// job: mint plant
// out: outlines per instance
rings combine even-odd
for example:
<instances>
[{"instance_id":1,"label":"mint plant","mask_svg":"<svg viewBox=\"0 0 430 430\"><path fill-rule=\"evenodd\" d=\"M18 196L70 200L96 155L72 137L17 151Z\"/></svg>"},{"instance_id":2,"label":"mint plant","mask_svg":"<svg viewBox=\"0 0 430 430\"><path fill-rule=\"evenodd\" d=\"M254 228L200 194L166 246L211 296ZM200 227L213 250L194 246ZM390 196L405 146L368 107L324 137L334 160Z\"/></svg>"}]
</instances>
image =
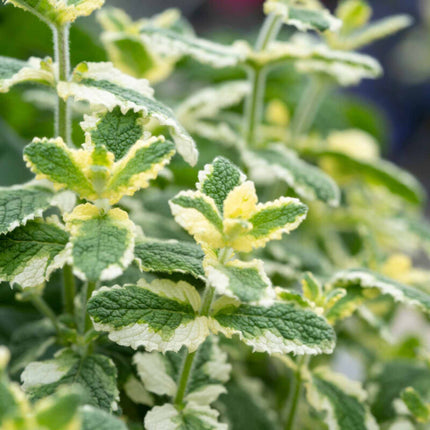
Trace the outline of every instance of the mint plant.
<instances>
[{"instance_id":1,"label":"mint plant","mask_svg":"<svg viewBox=\"0 0 430 430\"><path fill-rule=\"evenodd\" d=\"M55 95L54 136L36 136L23 150L24 161L35 177L30 182L0 189L0 277L3 293L14 292L12 331L0 349L0 424L2 429L72 430L276 429L425 429L430 417L430 359L420 333L396 340L392 328L405 305L420 316L430 311L429 272L412 264L418 252L429 254L430 228L422 214L423 188L412 175L380 157L379 145L367 126L352 122L343 127L317 123L332 98L345 105L337 90L380 77L383 71L377 60L356 50L412 25L409 16L396 16L370 23L371 6L363 0L344 0L332 14L316 0L265 0L265 19L254 45L240 39L228 45L198 37L178 10L170 9L153 17L134 21L121 10L106 7L96 12L109 62L84 61L70 68L69 30L74 21L102 7L104 1L9 0L12 5L31 13L52 28L54 58L31 58L26 61L0 56L0 91L7 92L19 84L38 85L39 94ZM338 367L343 353L361 374L354 378ZM19 314L29 301L39 314L26 320ZM160 101L166 79L170 79L170 103ZM175 82L175 69L190 80L189 88ZM279 87L299 95L294 101L279 95ZM71 130L75 116L79 116L80 133ZM0 317L0 332L7 326ZM157 98L151 85L157 83Z\"/></svg>"}]
</instances>

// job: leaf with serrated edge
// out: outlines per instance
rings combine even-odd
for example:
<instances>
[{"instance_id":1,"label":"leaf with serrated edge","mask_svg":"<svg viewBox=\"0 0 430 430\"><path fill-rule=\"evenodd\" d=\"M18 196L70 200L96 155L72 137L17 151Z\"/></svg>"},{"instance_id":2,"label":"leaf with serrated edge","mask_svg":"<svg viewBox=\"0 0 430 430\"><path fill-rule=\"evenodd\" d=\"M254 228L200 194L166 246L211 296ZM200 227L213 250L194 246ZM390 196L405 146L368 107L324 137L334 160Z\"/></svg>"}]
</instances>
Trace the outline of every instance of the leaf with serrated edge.
<instances>
[{"instance_id":1,"label":"leaf with serrated edge","mask_svg":"<svg viewBox=\"0 0 430 430\"><path fill-rule=\"evenodd\" d=\"M207 318L197 315L200 305L200 297L195 288L185 282L181 281L176 284L167 280L156 280L149 284L142 280L136 285L115 286L111 288L105 287L94 293L88 304L88 312L92 318L96 331L107 331L111 340L121 345L130 346L135 349L144 345L147 351L157 350L162 352L169 351L178 351L182 346L186 346L191 352L196 350L209 334Z\"/></svg>"},{"instance_id":2,"label":"leaf with serrated edge","mask_svg":"<svg viewBox=\"0 0 430 430\"><path fill-rule=\"evenodd\" d=\"M19 227L8 233L0 236L0 280L9 282L12 284L19 284L22 288L34 287L39 285L48 280L52 272L66 264L68 257L68 253L66 247L70 236L56 218L50 218L46 222L42 220L30 221L24 226Z\"/></svg>"},{"instance_id":3,"label":"leaf with serrated edge","mask_svg":"<svg viewBox=\"0 0 430 430\"><path fill-rule=\"evenodd\" d=\"M32 57L27 61L18 60L18 59L0 56L0 93L9 91L11 87L17 84L25 82L35 82L53 86L55 81L54 74L52 68L52 61L48 59L43 60L39 58Z\"/></svg>"},{"instance_id":4,"label":"leaf with serrated edge","mask_svg":"<svg viewBox=\"0 0 430 430\"><path fill-rule=\"evenodd\" d=\"M26 184L9 187L0 187L0 235L9 232L21 225L25 225L28 221L42 216L43 212L51 205L54 195L52 188L47 184L46 185L42 182L32 181Z\"/></svg>"},{"instance_id":5,"label":"leaf with serrated edge","mask_svg":"<svg viewBox=\"0 0 430 430\"><path fill-rule=\"evenodd\" d=\"M205 277L202 264L204 256L203 252L199 246L192 243L184 242L180 242L172 240L168 241L145 239L145 241L137 243L134 250L135 258L141 270L162 273L178 273L189 274L197 278Z\"/></svg>"},{"instance_id":6,"label":"leaf with serrated edge","mask_svg":"<svg viewBox=\"0 0 430 430\"><path fill-rule=\"evenodd\" d=\"M73 212L64 216L67 228L71 234L71 240L70 244L74 273L82 279L92 281L113 279L121 274L133 260L133 255L135 228L134 224L130 221L126 212L118 208L112 209L105 214L92 204L85 204L76 207Z\"/></svg>"},{"instance_id":7,"label":"leaf with serrated edge","mask_svg":"<svg viewBox=\"0 0 430 430\"><path fill-rule=\"evenodd\" d=\"M331 206L338 206L340 198L340 191L334 180L317 167L307 163L299 158L295 152L279 145L273 145L265 149L257 151L245 151L244 158L250 169L250 175L252 179L258 183L271 183L278 179L285 181L291 187L295 190L300 197L311 200L319 200L324 202Z\"/></svg>"},{"instance_id":8,"label":"leaf with serrated edge","mask_svg":"<svg viewBox=\"0 0 430 430\"><path fill-rule=\"evenodd\" d=\"M221 332L229 338L236 334L244 343L252 347L254 351L286 354L290 353L311 355L332 352L335 344L335 334L331 326L321 317L310 310L301 308L294 303L283 303L277 302L267 307L242 304L231 304L223 307L216 306L210 322L212 330Z\"/></svg>"},{"instance_id":9,"label":"leaf with serrated edge","mask_svg":"<svg viewBox=\"0 0 430 430\"><path fill-rule=\"evenodd\" d=\"M79 409L80 413L82 417L82 426L81 430L127 430L127 426L123 421L116 417L102 410L93 407L88 405L85 405Z\"/></svg>"},{"instance_id":10,"label":"leaf with serrated edge","mask_svg":"<svg viewBox=\"0 0 430 430\"><path fill-rule=\"evenodd\" d=\"M305 383L307 398L310 404L319 412L325 412L324 420L330 430L378 430L379 428L366 403L367 395L359 382L353 381L338 373L335 373L326 368L321 367L314 370L310 376L310 379Z\"/></svg>"},{"instance_id":11,"label":"leaf with serrated edge","mask_svg":"<svg viewBox=\"0 0 430 430\"><path fill-rule=\"evenodd\" d=\"M227 424L218 423L218 411L207 406L203 406L190 402L186 404L185 408L179 411L171 404L166 404L162 406L156 406L146 414L144 423L147 430L190 430L194 429L215 430L228 430Z\"/></svg>"},{"instance_id":12,"label":"leaf with serrated edge","mask_svg":"<svg viewBox=\"0 0 430 430\"><path fill-rule=\"evenodd\" d=\"M119 394L116 381L117 373L114 363L107 357L100 355L89 355L82 357L77 353L69 349L63 349L56 354L54 358L50 360L30 363L25 369L21 376L23 384L23 388L33 400L45 397L53 393L62 385L76 383L82 387L87 395L89 404L100 407L108 411L112 411L118 408L117 402L119 399Z\"/></svg>"},{"instance_id":13,"label":"leaf with serrated edge","mask_svg":"<svg viewBox=\"0 0 430 430\"><path fill-rule=\"evenodd\" d=\"M265 14L274 14L282 17L284 23L295 27L300 31L315 30L323 32L328 31L336 32L341 28L342 22L331 14L327 9L324 9L318 4L311 7L305 5L297 4L290 0L266 0L264 4L264 10Z\"/></svg>"},{"instance_id":14,"label":"leaf with serrated edge","mask_svg":"<svg viewBox=\"0 0 430 430\"><path fill-rule=\"evenodd\" d=\"M364 269L351 269L336 273L330 283L334 287L340 287L348 289L349 287L358 286L362 288L378 289L382 294L386 294L392 297L395 301L409 304L418 307L424 311L430 312L430 295L413 287L402 284L377 273Z\"/></svg>"},{"instance_id":15,"label":"leaf with serrated edge","mask_svg":"<svg viewBox=\"0 0 430 430\"><path fill-rule=\"evenodd\" d=\"M168 127L177 147L178 151L189 164L196 165L198 154L194 141L182 125L178 122L170 108L164 105L153 98L153 90L145 79L137 79L127 75L114 68L111 63L80 63L74 70L71 82L60 82L57 86L57 91L61 98L67 99L72 96L77 100L84 100L97 107L104 106L110 111L118 106L124 115L129 109L155 119L161 124Z\"/></svg>"},{"instance_id":16,"label":"leaf with serrated edge","mask_svg":"<svg viewBox=\"0 0 430 430\"><path fill-rule=\"evenodd\" d=\"M42 20L49 24L58 25L64 25L74 21L81 16L88 16L95 10L99 8L103 5L105 0L32 0L6 0L6 4L10 3L17 7L21 8L35 15Z\"/></svg>"}]
</instances>

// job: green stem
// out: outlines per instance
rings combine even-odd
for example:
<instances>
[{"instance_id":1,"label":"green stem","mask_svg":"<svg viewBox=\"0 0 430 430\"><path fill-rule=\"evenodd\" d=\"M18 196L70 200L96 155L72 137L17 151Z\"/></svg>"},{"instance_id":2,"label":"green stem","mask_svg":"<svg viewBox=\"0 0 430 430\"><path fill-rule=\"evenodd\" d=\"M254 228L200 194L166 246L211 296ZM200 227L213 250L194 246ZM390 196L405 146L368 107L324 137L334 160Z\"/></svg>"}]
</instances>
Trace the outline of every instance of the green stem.
<instances>
[{"instance_id":1,"label":"green stem","mask_svg":"<svg viewBox=\"0 0 430 430\"><path fill-rule=\"evenodd\" d=\"M69 79L70 71L69 37L69 24L53 27L54 45L54 59L58 68L57 75L57 81L66 81ZM65 142L70 143L71 141L71 116L69 103L58 96L57 99L57 103L55 121L55 135L61 137Z\"/></svg>"},{"instance_id":2,"label":"green stem","mask_svg":"<svg viewBox=\"0 0 430 430\"><path fill-rule=\"evenodd\" d=\"M187 353L182 368L181 373L178 384L178 389L175 396L174 401L175 406L181 407L184 398L190 375L191 375L194 360L198 352L198 348L197 350L191 353ZM208 317L215 293L215 289L207 284L204 294L203 299L199 313L199 315Z\"/></svg>"},{"instance_id":3,"label":"green stem","mask_svg":"<svg viewBox=\"0 0 430 430\"><path fill-rule=\"evenodd\" d=\"M74 300L76 293L76 289L75 280L72 269L71 265L65 265L63 268L63 294L64 308L66 312L72 315L74 314Z\"/></svg>"},{"instance_id":4,"label":"green stem","mask_svg":"<svg viewBox=\"0 0 430 430\"><path fill-rule=\"evenodd\" d=\"M47 317L52 323L56 331L58 332L60 331L56 315L54 312L42 297L38 295L34 295L31 297L31 301L34 306L39 312Z\"/></svg>"},{"instance_id":5,"label":"green stem","mask_svg":"<svg viewBox=\"0 0 430 430\"><path fill-rule=\"evenodd\" d=\"M315 76L310 78L308 86L303 94L297 107L292 121L291 130L293 143L300 136L307 133L310 129L315 119L328 88L328 81L322 77Z\"/></svg>"},{"instance_id":6,"label":"green stem","mask_svg":"<svg viewBox=\"0 0 430 430\"><path fill-rule=\"evenodd\" d=\"M95 291L97 283L93 281L94 282L88 282L86 286L85 303L84 313L85 317L85 332L91 329L92 327L92 323L89 315L87 312L87 305L88 301L91 297L92 293Z\"/></svg>"},{"instance_id":7,"label":"green stem","mask_svg":"<svg viewBox=\"0 0 430 430\"><path fill-rule=\"evenodd\" d=\"M290 408L289 406L288 416L285 427L285 430L293 430L296 419L299 404L303 386L302 385L302 368L308 365L310 357L305 355L300 357L294 377L292 381L289 402Z\"/></svg>"},{"instance_id":8,"label":"green stem","mask_svg":"<svg viewBox=\"0 0 430 430\"><path fill-rule=\"evenodd\" d=\"M251 91L246 101L245 110L245 127L244 125L246 143L251 146L255 144L257 130L261 120L262 110L266 84L267 68L261 67L254 65L248 67L248 78L251 85ZM279 32L282 20L282 18L274 14L267 15L267 17L260 31L255 47L255 51L262 51L267 48L270 42L275 39Z\"/></svg>"}]
</instances>

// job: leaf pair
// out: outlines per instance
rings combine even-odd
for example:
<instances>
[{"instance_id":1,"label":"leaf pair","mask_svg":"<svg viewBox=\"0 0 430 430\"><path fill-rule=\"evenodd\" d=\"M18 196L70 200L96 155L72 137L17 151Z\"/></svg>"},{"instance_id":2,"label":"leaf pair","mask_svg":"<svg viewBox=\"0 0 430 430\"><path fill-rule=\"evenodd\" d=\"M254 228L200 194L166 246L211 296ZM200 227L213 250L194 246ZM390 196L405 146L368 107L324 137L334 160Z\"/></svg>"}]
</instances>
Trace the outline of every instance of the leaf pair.
<instances>
[{"instance_id":1,"label":"leaf pair","mask_svg":"<svg viewBox=\"0 0 430 430\"><path fill-rule=\"evenodd\" d=\"M123 287L103 288L96 292L88 303L88 311L92 318L95 329L109 332L109 338L117 343L135 348L143 346L149 351L179 351L183 345L191 352L196 350L212 332L216 333L220 332L229 337L237 334L244 343L252 347L256 351L263 351L271 353L287 353L291 352L313 354L331 351L334 345L334 331L324 320L313 312L299 307L293 302L288 303L276 302L269 306L241 304L233 300L222 299L215 305L209 317L199 315L201 300L197 291L190 285L182 281L177 284L166 280L155 280L150 285L142 280L138 285L127 285Z\"/></svg>"}]
</instances>

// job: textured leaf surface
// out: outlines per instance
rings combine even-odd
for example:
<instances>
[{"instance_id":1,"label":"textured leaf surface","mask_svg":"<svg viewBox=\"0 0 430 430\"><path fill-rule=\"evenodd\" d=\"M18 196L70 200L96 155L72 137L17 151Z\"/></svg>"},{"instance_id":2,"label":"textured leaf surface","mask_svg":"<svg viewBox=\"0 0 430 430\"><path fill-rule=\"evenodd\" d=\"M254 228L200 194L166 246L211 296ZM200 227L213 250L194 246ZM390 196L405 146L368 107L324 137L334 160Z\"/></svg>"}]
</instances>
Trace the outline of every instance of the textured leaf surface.
<instances>
[{"instance_id":1,"label":"textured leaf surface","mask_svg":"<svg viewBox=\"0 0 430 430\"><path fill-rule=\"evenodd\" d=\"M325 368L319 368L314 371L312 375L311 381L306 384L307 398L310 404L317 410L325 413L324 420L330 430L377 430L379 427L370 412L366 402L367 394L358 382L349 380L341 374L336 374Z\"/></svg>"},{"instance_id":2,"label":"textured leaf surface","mask_svg":"<svg viewBox=\"0 0 430 430\"><path fill-rule=\"evenodd\" d=\"M193 371L188 382L184 398L185 402L192 402L202 405L208 405L216 400L218 395L225 392L224 384L228 381L231 367L227 362L227 355L219 348L217 338L213 337L209 337L199 348L193 364ZM187 353L184 348L178 353L169 352L162 354L157 352L145 353L137 353L134 357L134 362L136 365L139 376L148 390L158 395L166 395L174 397L177 390L177 382L180 376L183 361Z\"/></svg>"},{"instance_id":3,"label":"textured leaf surface","mask_svg":"<svg viewBox=\"0 0 430 430\"><path fill-rule=\"evenodd\" d=\"M17 7L21 8L35 15L39 18L51 24L60 25L75 21L79 16L88 16L95 10L99 8L104 4L104 0L65 0L60 2L56 0L7 0L5 4L10 3Z\"/></svg>"},{"instance_id":4,"label":"textured leaf surface","mask_svg":"<svg viewBox=\"0 0 430 430\"><path fill-rule=\"evenodd\" d=\"M66 263L67 257L66 247L69 237L68 233L56 221L51 221L45 222L41 220L37 221L30 221L24 226L19 227L8 233L0 236L0 280L18 284L24 288L38 286L48 279L50 275L55 269L60 268Z\"/></svg>"},{"instance_id":5,"label":"textured leaf surface","mask_svg":"<svg viewBox=\"0 0 430 430\"><path fill-rule=\"evenodd\" d=\"M231 305L217 311L213 316L214 320L214 329L218 330L228 337L237 334L243 342L252 347L256 351L266 352L270 354L279 353L284 354L292 352L296 354L312 354L329 353L333 350L335 342L335 335L333 330L324 319L311 311L299 307L292 303L276 303L267 307L242 304L238 306Z\"/></svg>"},{"instance_id":6,"label":"textured leaf surface","mask_svg":"<svg viewBox=\"0 0 430 430\"><path fill-rule=\"evenodd\" d=\"M201 406L191 402L187 404L183 410L179 411L171 404L166 404L162 406L157 406L147 413L145 417L145 428L148 430L192 430L196 429L207 430L228 430L227 424L218 423L218 411L212 409L208 406Z\"/></svg>"},{"instance_id":7,"label":"textured leaf surface","mask_svg":"<svg viewBox=\"0 0 430 430\"><path fill-rule=\"evenodd\" d=\"M299 31L314 30L322 32L329 30L332 31L337 31L342 25L341 21L330 14L328 10L314 6L315 7L310 6L306 7L306 3L301 6L301 2L294 2L290 0L267 0L264 4L264 12L267 14L273 14L281 16L284 23L295 26Z\"/></svg>"},{"instance_id":8,"label":"textured leaf surface","mask_svg":"<svg viewBox=\"0 0 430 430\"><path fill-rule=\"evenodd\" d=\"M430 295L418 289L399 283L384 276L365 269L350 269L352 270L341 271L334 276L331 283L334 286L347 288L357 286L364 288L377 288L382 294L386 294L392 297L395 301L402 302L418 307L427 312L430 312Z\"/></svg>"},{"instance_id":9,"label":"textured leaf surface","mask_svg":"<svg viewBox=\"0 0 430 430\"><path fill-rule=\"evenodd\" d=\"M117 373L114 363L108 358L101 355L88 355L83 357L69 349L63 349L51 360L30 363L25 369L21 376L24 390L29 394L32 399L39 399L52 394L63 384L78 384L85 391L87 398L84 400L89 404L110 411L117 409L117 400L119 400L119 394L116 382Z\"/></svg>"},{"instance_id":10,"label":"textured leaf surface","mask_svg":"<svg viewBox=\"0 0 430 430\"><path fill-rule=\"evenodd\" d=\"M53 86L54 80L54 76L51 68L51 64L50 60L44 60L37 58L31 57L28 61L24 61L8 57L0 56L0 93L6 92L14 85L25 82L35 82Z\"/></svg>"},{"instance_id":11,"label":"textured leaf surface","mask_svg":"<svg viewBox=\"0 0 430 430\"><path fill-rule=\"evenodd\" d=\"M48 188L30 183L22 186L6 187L0 187L0 234L6 233L21 225L25 224L26 222L42 215L43 211L49 207L53 196L52 190Z\"/></svg>"},{"instance_id":12,"label":"textured leaf surface","mask_svg":"<svg viewBox=\"0 0 430 430\"><path fill-rule=\"evenodd\" d=\"M180 273L189 274L197 278L205 276L202 265L204 254L200 247L192 243L172 241L146 240L143 242L137 243L134 250L135 257L141 270L162 273Z\"/></svg>"},{"instance_id":13,"label":"textured leaf surface","mask_svg":"<svg viewBox=\"0 0 430 430\"><path fill-rule=\"evenodd\" d=\"M302 160L292 151L286 148L277 145L258 151L247 151L245 155L245 159L251 170L250 176L258 183L263 183L277 179L285 181L289 186L293 188L300 197L311 200L319 200L333 206L339 205L340 193L339 188L333 180L320 169Z\"/></svg>"},{"instance_id":14,"label":"textured leaf surface","mask_svg":"<svg viewBox=\"0 0 430 430\"><path fill-rule=\"evenodd\" d=\"M82 430L127 430L126 424L118 418L113 416L105 411L87 405L79 409L82 417Z\"/></svg>"},{"instance_id":15,"label":"textured leaf surface","mask_svg":"<svg viewBox=\"0 0 430 430\"><path fill-rule=\"evenodd\" d=\"M59 95L66 99L71 96L78 100L85 100L96 106L104 106L111 111L118 106L124 114L130 110L140 112L144 115L155 119L162 125L168 127L177 147L178 151L189 164L194 165L197 160L198 153L193 140L184 128L177 120L172 110L153 98L153 90L145 79L134 79L114 68L111 63L80 63L73 72L72 82L60 82L57 88Z\"/></svg>"},{"instance_id":16,"label":"textured leaf surface","mask_svg":"<svg viewBox=\"0 0 430 430\"><path fill-rule=\"evenodd\" d=\"M208 335L207 318L197 316L197 312L200 307L200 297L197 291L190 285L182 281L176 284L167 280L155 280L149 285L142 280L138 285L127 285L123 287L102 288L93 295L88 304L88 311L93 320L95 329L109 332L109 338L116 343L134 348L144 345L147 351L157 350L162 352L169 351L178 351L182 346L186 346L190 351L195 351Z\"/></svg>"},{"instance_id":17,"label":"textured leaf surface","mask_svg":"<svg viewBox=\"0 0 430 430\"><path fill-rule=\"evenodd\" d=\"M113 279L121 274L126 269L133 259L134 237L134 224L130 221L126 212L116 208L104 213L90 203L76 207L72 213L65 216L66 225L71 234L71 249L74 273L82 279L90 281L107 280Z\"/></svg>"},{"instance_id":18,"label":"textured leaf surface","mask_svg":"<svg viewBox=\"0 0 430 430\"><path fill-rule=\"evenodd\" d=\"M369 160L358 159L342 152L336 151L322 151L319 155L336 161L348 175L352 173L357 175L364 176L369 182L386 187L391 192L414 204L422 203L425 197L425 192L422 186L412 175L389 162L381 159L376 162Z\"/></svg>"}]
</instances>

